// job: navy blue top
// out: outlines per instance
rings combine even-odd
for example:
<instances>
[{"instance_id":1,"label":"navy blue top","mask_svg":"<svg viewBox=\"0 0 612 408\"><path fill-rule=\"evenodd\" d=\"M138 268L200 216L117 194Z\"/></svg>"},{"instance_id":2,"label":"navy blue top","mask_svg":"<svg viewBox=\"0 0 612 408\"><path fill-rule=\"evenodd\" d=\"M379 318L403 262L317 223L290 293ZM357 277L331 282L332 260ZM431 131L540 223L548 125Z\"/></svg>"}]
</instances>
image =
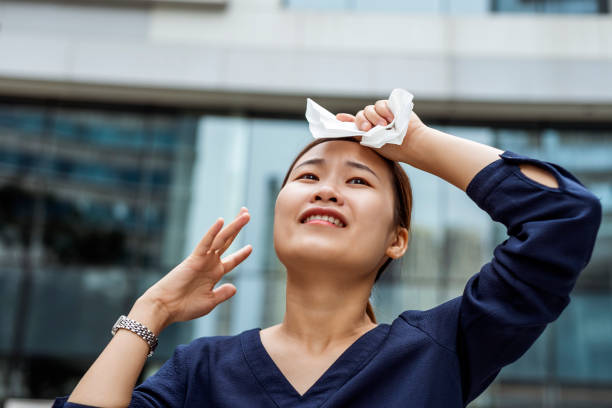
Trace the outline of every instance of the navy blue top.
<instances>
[{"instance_id":1,"label":"navy blue top","mask_svg":"<svg viewBox=\"0 0 612 408\"><path fill-rule=\"evenodd\" d=\"M506 151L501 158L481 170L468 185L467 195L496 221L507 226L508 238L494 249L494 258L467 282L463 295L428 311L405 311L390 324L381 324L363 335L344 352L304 395L300 395L284 377L262 345L258 328L237 335L199 338L186 345L179 345L172 356L159 371L135 388L130 407L237 407L264 408L283 407L300 408L323 407L462 407L475 398L492 382L502 367L518 359L533 343L548 323L556 319L569 302L569 295L579 273L589 261L601 219L600 201L563 167ZM523 162L529 162L546 168L556 176L559 188L544 186L526 177L517 165ZM56 399L54 407L83 407L78 404L67 403L65 397Z\"/></svg>"}]
</instances>

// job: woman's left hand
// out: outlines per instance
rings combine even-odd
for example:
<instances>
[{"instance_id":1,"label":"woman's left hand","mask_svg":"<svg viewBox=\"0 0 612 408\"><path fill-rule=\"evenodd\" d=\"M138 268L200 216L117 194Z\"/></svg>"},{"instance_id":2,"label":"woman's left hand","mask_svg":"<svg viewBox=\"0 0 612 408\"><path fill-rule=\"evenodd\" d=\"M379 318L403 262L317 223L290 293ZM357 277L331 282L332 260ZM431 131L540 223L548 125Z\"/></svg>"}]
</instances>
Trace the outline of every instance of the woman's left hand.
<instances>
[{"instance_id":1,"label":"woman's left hand","mask_svg":"<svg viewBox=\"0 0 612 408\"><path fill-rule=\"evenodd\" d=\"M389 108L387 100L379 100L373 105L369 105L355 114L339 113L335 116L338 120L346 122L354 122L360 130L367 131L378 125L386 126L393 120L394 116ZM414 111L411 114L407 131L403 141L402 145L386 144L375 150L382 155L391 160L409 163L409 155L411 150L411 145L415 143L419 136L420 130L427 128Z\"/></svg>"}]
</instances>

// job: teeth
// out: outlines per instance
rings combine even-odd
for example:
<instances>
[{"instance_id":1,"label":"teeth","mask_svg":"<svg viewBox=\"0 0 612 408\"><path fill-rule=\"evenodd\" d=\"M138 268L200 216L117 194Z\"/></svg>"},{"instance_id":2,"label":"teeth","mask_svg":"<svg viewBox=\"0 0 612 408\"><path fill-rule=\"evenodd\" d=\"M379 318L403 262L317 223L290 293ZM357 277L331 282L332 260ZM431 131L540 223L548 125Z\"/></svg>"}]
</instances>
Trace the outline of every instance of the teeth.
<instances>
[{"instance_id":1,"label":"teeth","mask_svg":"<svg viewBox=\"0 0 612 408\"><path fill-rule=\"evenodd\" d=\"M304 223L306 223L312 220L318 219L332 223L339 227L344 227L344 225L340 220L335 218L335 217L324 215L312 215L308 217L307 217Z\"/></svg>"}]
</instances>

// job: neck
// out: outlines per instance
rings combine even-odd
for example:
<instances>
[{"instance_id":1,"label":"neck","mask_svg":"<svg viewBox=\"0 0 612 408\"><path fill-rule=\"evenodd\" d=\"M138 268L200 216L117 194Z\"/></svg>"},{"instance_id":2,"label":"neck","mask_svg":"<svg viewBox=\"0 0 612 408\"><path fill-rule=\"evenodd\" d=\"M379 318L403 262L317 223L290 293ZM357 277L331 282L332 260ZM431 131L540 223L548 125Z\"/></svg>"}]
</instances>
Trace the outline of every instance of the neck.
<instances>
[{"instance_id":1,"label":"neck","mask_svg":"<svg viewBox=\"0 0 612 408\"><path fill-rule=\"evenodd\" d=\"M369 319L365 311L372 284L369 278L363 277L359 280L359 274L340 273L336 271L303 271L287 270L286 311L284 319L279 328L285 335L303 344L313 351L320 351L346 341L351 341L377 325ZM341 277L351 275L351 279L329 279L329 277Z\"/></svg>"}]
</instances>

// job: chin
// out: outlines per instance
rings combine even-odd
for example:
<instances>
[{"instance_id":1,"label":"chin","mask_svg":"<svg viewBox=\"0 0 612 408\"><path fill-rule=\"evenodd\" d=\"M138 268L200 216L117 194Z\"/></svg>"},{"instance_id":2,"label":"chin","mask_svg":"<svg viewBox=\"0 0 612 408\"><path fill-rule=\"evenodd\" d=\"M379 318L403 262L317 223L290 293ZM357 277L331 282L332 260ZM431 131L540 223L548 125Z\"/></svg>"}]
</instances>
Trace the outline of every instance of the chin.
<instances>
[{"instance_id":1,"label":"chin","mask_svg":"<svg viewBox=\"0 0 612 408\"><path fill-rule=\"evenodd\" d=\"M287 269L306 267L316 269L346 269L355 270L360 269L369 263L371 263L372 257L368 256L367 251L363 251L358 248L342 245L331 246L329 241L320 239L316 240L301 240L301 242L293 244L286 242L275 246L276 252L279 259Z\"/></svg>"},{"instance_id":2,"label":"chin","mask_svg":"<svg viewBox=\"0 0 612 408\"><path fill-rule=\"evenodd\" d=\"M278 256L281 261L286 259L292 263L298 260L301 262L308 262L312 261L318 263L322 261L332 262L341 260L342 258L346 257L346 248L333 247L320 240L309 240L304 242L293 244L285 242L281 245L276 245L276 251Z\"/></svg>"},{"instance_id":3,"label":"chin","mask_svg":"<svg viewBox=\"0 0 612 408\"><path fill-rule=\"evenodd\" d=\"M355 243L355 238L348 234L336 235L337 231L333 231L330 227L321 227L321 231L316 230L310 231L299 229L287 228L282 225L275 223L274 236L274 248L279 259L284 266L289 269L295 268L338 269L347 269L354 270L367 269L380 258L375 245L367 245L367 239ZM329 232L322 228L330 228Z\"/></svg>"}]
</instances>

